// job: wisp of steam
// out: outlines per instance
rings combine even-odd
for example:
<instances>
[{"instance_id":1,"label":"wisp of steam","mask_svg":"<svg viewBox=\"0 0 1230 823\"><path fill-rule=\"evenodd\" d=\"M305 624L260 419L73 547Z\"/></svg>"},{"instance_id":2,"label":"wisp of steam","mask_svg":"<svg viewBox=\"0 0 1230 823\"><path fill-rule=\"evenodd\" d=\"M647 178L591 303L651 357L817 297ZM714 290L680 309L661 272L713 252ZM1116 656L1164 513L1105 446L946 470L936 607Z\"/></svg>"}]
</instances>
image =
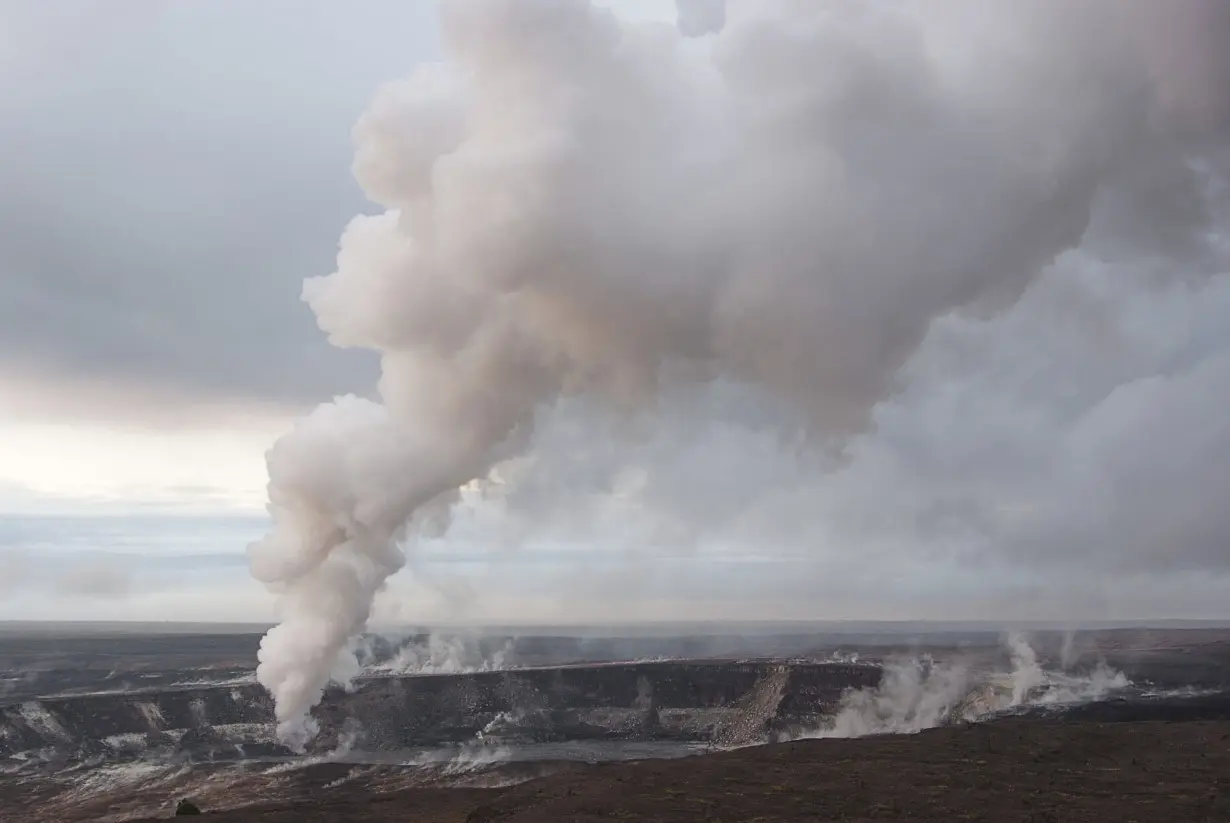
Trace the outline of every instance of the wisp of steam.
<instances>
[{"instance_id":1,"label":"wisp of steam","mask_svg":"<svg viewBox=\"0 0 1230 823\"><path fill-rule=\"evenodd\" d=\"M445 59L381 90L354 130L356 177L384 213L356 217L344 231L335 273L307 280L302 293L334 345L375 350L382 364L378 401L342 396L301 419L268 453L270 533L249 548L251 572L279 597L280 623L262 639L257 677L275 697L280 738L301 748L314 732L309 713L329 682L357 670L348 644L365 628L375 596L425 531L440 534L457 493L524 449L538 417L574 395L619 413L650 414L664 391L721 380L759 392L804 419L810 442L828 448L859 432L934 318L958 310L993 312L1014 301L1038 270L1081 239L1097 197L1139 207L1138 174L1190 186L1189 164L1226 146L1230 75L1230 5L1222 0L898 0L761 0L680 3L680 25L631 24L589 0L444 0L440 13Z\"/></svg>"},{"instance_id":2,"label":"wisp of steam","mask_svg":"<svg viewBox=\"0 0 1230 823\"><path fill-rule=\"evenodd\" d=\"M1026 635L1012 632L1006 639L1011 665L1009 672L979 671L960 659L938 662L928 658L887 661L883 667L883 679L876 688L853 690L845 695L833 717L823 728L809 730L797 736L807 738L848 738L879 734L909 734L955 722L976 722L1000 712L1025 707L1084 703L1100 699L1131 684L1125 675L1102 662L1088 673L1078 674L1044 669Z\"/></svg>"}]
</instances>

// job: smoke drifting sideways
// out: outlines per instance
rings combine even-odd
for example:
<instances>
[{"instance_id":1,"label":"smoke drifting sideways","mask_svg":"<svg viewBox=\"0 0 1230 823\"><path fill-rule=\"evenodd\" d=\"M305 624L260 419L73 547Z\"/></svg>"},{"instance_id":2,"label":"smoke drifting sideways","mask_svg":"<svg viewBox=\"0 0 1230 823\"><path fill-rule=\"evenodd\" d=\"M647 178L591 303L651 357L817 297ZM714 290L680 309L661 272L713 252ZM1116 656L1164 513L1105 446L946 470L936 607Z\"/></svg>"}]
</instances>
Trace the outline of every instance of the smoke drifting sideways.
<instances>
[{"instance_id":1,"label":"smoke drifting sideways","mask_svg":"<svg viewBox=\"0 0 1230 823\"><path fill-rule=\"evenodd\" d=\"M1110 198L1126 213L1147 212L1140 175L1178 187L1200 186L1190 164L1226 148L1230 126L1230 8L1220 0L1086 0L852 2L845 0L751 0L721 4L680 2L680 27L631 23L586 0L445 0L440 13L447 58L381 90L355 129L357 179L384 213L354 218L342 237L336 273L306 281L303 294L334 345L372 349L381 355L380 403L346 396L317 408L268 453L271 533L248 549L253 574L279 596L281 622L262 640L257 677L275 697L281 739L300 748L315 734L309 712L331 680L345 681L357 667L348 645L366 626L374 597L419 537L443 531L459 493L526 449L537 420L563 399L581 397L619 415L651 415L665 393L721 381L751 389L795 414L815 448L835 448L860 431L935 318L958 310L989 314L1011 305L1041 269L1083 238L1096 200Z\"/></svg>"}]
</instances>

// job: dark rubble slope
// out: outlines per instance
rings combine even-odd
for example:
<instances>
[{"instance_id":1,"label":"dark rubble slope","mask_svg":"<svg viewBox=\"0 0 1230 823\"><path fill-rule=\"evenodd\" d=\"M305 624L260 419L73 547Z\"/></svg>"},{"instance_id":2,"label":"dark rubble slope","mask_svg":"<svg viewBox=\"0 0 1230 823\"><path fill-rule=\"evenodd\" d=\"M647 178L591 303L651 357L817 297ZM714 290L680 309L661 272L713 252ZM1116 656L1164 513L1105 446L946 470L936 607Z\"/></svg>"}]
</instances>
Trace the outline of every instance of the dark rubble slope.
<instances>
[{"instance_id":1,"label":"dark rubble slope","mask_svg":"<svg viewBox=\"0 0 1230 823\"><path fill-rule=\"evenodd\" d=\"M1230 722L1134 722L1099 724L1012 719L984 725L937 729L910 736L800 742L752 748L684 760L600 765L499 790L413 790L373 796L356 784L307 804L204 815L204 820L232 823L336 823L343 821L414 821L424 823L559 823L621 820L667 823L702 821L754 823L894 820L933 823L965 820L1030 823L1109 821L1210 823L1230 820Z\"/></svg>"}]
</instances>

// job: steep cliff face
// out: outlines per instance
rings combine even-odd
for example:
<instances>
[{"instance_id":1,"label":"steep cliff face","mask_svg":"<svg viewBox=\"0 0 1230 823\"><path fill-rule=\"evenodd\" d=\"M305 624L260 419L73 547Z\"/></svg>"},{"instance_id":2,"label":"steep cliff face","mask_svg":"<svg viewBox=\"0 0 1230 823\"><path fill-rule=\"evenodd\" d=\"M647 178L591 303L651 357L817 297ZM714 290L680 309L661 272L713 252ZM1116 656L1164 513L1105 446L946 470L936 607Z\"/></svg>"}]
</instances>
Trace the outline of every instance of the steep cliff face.
<instances>
[{"instance_id":1,"label":"steep cliff face","mask_svg":"<svg viewBox=\"0 0 1230 823\"><path fill-rule=\"evenodd\" d=\"M325 751L343 743L372 751L393 751L483 738L533 742L597 739L627 739L740 742L814 720L832 709L846 689L876 685L881 673L875 666L809 663L658 662L513 670L454 675L374 677L360 681L352 692L331 691L316 712L322 731L314 746ZM189 759L215 759L286 753L272 741L273 706L264 690L254 684L74 696L21 701L0 707L0 757L38 750L61 758L130 756L151 751Z\"/></svg>"},{"instance_id":2,"label":"steep cliff face","mask_svg":"<svg viewBox=\"0 0 1230 823\"><path fill-rule=\"evenodd\" d=\"M11 756L19 752L36 751L56 759L134 755L152 750L173 751L208 757L249 754L237 746L268 743L268 735L264 730L272 716L272 704L265 693L256 686L231 686L88 695L29 700L0 707L0 755Z\"/></svg>"}]
</instances>

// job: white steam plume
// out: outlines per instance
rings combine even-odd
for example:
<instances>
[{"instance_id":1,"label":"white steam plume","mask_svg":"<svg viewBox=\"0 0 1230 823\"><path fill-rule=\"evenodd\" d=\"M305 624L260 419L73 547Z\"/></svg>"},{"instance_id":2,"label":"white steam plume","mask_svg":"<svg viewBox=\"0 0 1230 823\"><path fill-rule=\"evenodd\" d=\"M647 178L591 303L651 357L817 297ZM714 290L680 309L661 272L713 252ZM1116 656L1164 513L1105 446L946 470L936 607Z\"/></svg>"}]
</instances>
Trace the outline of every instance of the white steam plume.
<instances>
[{"instance_id":1,"label":"white steam plume","mask_svg":"<svg viewBox=\"0 0 1230 823\"><path fill-rule=\"evenodd\" d=\"M823 728L803 733L802 737L847 738L881 734L909 734L951 723L977 722L1003 711L1025 707L1080 704L1104 699L1107 695L1132 685L1125 675L1102 662L1088 674L1078 675L1043 669L1027 637L1015 632L1005 639L1011 662L1010 671L982 670L963 661L934 662L930 658L889 661L883 665L882 680L877 687L848 691L830 721Z\"/></svg>"},{"instance_id":2,"label":"white steam plume","mask_svg":"<svg viewBox=\"0 0 1230 823\"><path fill-rule=\"evenodd\" d=\"M936 316L965 307L986 311L1016 298L1038 269L1082 237L1095 196L1110 192L1132 201L1131 175L1145 168L1160 176L1226 140L1229 19L1223 0L1010 0L909 0L888 4L832 0L760 0L701 8L708 37L695 40L655 25L631 26L586 0L448 0L441 8L447 61L383 89L356 128L356 174L368 195L388 211L354 219L342 239L336 274L307 281L303 293L334 345L374 349L382 356L381 403L347 397L318 408L269 452L271 534L249 547L253 574L281 596L281 623L263 640L257 677L275 696L281 738L300 746L314 733L307 714L331 678L356 669L346 643L366 625L374 595L404 561L400 544L443 524L455 492L522 448L536 418L564 396L583 394L620 411L649 408L661 389L718 379L753 387L799 414L816 442L837 444L860 429Z\"/></svg>"}]
</instances>

